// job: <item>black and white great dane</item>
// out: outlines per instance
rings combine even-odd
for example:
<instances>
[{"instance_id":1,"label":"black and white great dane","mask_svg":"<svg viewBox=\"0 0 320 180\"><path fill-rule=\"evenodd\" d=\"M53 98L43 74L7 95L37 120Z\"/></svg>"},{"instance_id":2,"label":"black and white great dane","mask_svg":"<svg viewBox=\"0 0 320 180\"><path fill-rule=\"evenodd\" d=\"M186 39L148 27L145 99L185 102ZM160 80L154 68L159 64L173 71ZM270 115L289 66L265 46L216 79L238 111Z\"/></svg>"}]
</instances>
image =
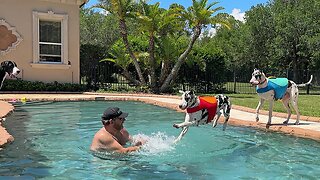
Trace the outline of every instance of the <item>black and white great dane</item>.
<instances>
[{"instance_id":1,"label":"black and white great dane","mask_svg":"<svg viewBox=\"0 0 320 180\"><path fill-rule=\"evenodd\" d=\"M292 105L296 113L297 117L296 122L293 124L297 125L299 124L300 114L298 108L298 87L303 87L311 84L312 78L312 74L309 82L302 84L298 84L286 78L267 78L263 72L263 71L258 69L254 69L250 83L256 86L257 92L260 100L256 109L256 122L260 121L259 120L259 111L265 101L265 100L269 101L269 115L268 120L266 125L267 129L271 124L271 121L273 108L274 100L281 99L284 107L286 108L288 114L287 119L282 124L287 124L291 116L291 110L289 104L290 100ZM280 79L282 85L277 84L276 79Z\"/></svg>"},{"instance_id":2,"label":"black and white great dane","mask_svg":"<svg viewBox=\"0 0 320 180\"><path fill-rule=\"evenodd\" d=\"M0 90L2 87L3 83L7 76L13 77L17 78L16 77L20 72L20 71L17 66L17 64L13 61L4 61L1 63L0 70L0 80L1 84L0 85Z\"/></svg>"},{"instance_id":3,"label":"black and white great dane","mask_svg":"<svg viewBox=\"0 0 320 180\"><path fill-rule=\"evenodd\" d=\"M175 141L176 142L180 141L187 132L189 127L192 126L204 125L205 124L212 123L212 126L215 127L219 118L223 112L225 119L223 126L223 130L225 130L229 119L231 107L231 102L229 97L221 94L214 96L196 96L193 91L178 91L183 94L181 95L182 100L179 106L180 110L186 110L185 120L183 123L175 124L174 123L173 127L178 128L182 128L181 133Z\"/></svg>"}]
</instances>

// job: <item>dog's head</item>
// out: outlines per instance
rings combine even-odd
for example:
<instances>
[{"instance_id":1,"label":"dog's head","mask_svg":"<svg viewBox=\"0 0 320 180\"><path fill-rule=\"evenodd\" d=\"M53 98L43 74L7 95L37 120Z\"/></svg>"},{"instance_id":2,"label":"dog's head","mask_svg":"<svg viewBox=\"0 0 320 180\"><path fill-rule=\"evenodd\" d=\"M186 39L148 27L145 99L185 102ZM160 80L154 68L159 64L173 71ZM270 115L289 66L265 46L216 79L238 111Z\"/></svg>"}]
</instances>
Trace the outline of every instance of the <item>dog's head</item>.
<instances>
[{"instance_id":1,"label":"dog's head","mask_svg":"<svg viewBox=\"0 0 320 180\"><path fill-rule=\"evenodd\" d=\"M13 61L5 61L1 63L1 66L2 70L9 74L9 76L14 77L16 77L20 72L20 71L17 66L17 64Z\"/></svg>"},{"instance_id":2,"label":"dog's head","mask_svg":"<svg viewBox=\"0 0 320 180\"><path fill-rule=\"evenodd\" d=\"M192 107L195 103L196 105L197 99L197 97L193 91L181 91L181 90L178 92L182 93L181 100L182 100L180 104L179 103L179 107L181 110L185 110L187 108Z\"/></svg>"},{"instance_id":3,"label":"dog's head","mask_svg":"<svg viewBox=\"0 0 320 180\"><path fill-rule=\"evenodd\" d=\"M252 74L252 77L250 81L250 84L255 85L263 84L266 80L266 79L265 75L262 70L256 69L255 68Z\"/></svg>"}]
</instances>

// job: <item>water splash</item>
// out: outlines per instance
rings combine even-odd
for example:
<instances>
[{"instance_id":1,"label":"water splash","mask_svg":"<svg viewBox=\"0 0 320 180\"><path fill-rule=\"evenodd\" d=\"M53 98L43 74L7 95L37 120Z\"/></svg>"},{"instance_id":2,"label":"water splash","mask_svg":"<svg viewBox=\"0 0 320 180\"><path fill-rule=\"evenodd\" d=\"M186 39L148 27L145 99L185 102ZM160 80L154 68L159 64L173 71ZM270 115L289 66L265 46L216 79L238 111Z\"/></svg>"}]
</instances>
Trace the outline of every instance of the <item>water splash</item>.
<instances>
[{"instance_id":1,"label":"water splash","mask_svg":"<svg viewBox=\"0 0 320 180\"><path fill-rule=\"evenodd\" d=\"M136 142L140 140L144 140L146 141L139 152L140 153L144 155L152 155L164 153L172 150L175 149L175 145L174 143L175 137L173 136L169 136L162 132L156 132L158 133L153 133L149 136L144 134L141 134L133 135L133 142Z\"/></svg>"}]
</instances>

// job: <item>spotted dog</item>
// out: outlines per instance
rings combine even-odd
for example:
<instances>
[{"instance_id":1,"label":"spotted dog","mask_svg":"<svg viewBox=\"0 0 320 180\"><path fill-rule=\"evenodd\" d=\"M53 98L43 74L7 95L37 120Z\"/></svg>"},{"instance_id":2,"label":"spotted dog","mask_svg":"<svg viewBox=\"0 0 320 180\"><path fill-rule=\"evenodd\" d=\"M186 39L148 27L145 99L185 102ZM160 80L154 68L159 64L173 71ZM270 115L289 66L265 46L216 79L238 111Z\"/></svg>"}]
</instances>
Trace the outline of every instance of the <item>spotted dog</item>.
<instances>
[{"instance_id":1,"label":"spotted dog","mask_svg":"<svg viewBox=\"0 0 320 180\"><path fill-rule=\"evenodd\" d=\"M1 63L0 70L0 81L1 79L0 90L2 87L3 83L7 76L14 77L16 77L20 72L20 71L17 66L17 64L13 61L5 61Z\"/></svg>"},{"instance_id":2,"label":"spotted dog","mask_svg":"<svg viewBox=\"0 0 320 180\"><path fill-rule=\"evenodd\" d=\"M174 123L173 127L178 128L182 128L181 133L175 141L176 142L180 141L187 131L190 126L196 126L211 123L213 127L215 127L219 118L223 112L225 119L223 126L223 130L225 130L229 119L231 107L230 97L220 94L215 96L196 96L193 91L178 91L183 94L181 95L182 101L180 105L179 103L179 108L186 111L185 121L183 123L175 124Z\"/></svg>"},{"instance_id":3,"label":"spotted dog","mask_svg":"<svg viewBox=\"0 0 320 180\"><path fill-rule=\"evenodd\" d=\"M259 111L265 101L265 100L269 101L269 114L268 121L266 126L267 128L271 125L271 121L274 101L275 100L281 99L284 107L286 108L288 115L287 119L283 123L284 125L288 123L291 116L291 110L289 104L290 100L292 105L296 113L297 117L296 122L293 124L297 125L299 124L300 114L298 108L298 87L303 87L311 84L312 78L312 74L309 82L302 84L298 84L286 78L267 78L263 72L258 69L254 69L250 83L256 86L256 90L260 100L256 109L256 121L259 122Z\"/></svg>"}]
</instances>

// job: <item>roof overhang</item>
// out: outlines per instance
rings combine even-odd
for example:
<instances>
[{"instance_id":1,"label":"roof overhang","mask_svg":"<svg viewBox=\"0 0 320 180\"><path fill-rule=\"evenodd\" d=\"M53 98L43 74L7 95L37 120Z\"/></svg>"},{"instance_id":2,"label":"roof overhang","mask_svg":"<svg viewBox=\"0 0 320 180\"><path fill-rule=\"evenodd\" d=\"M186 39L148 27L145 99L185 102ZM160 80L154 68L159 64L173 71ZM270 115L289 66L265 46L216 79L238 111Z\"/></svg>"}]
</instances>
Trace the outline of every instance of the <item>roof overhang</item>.
<instances>
[{"instance_id":1,"label":"roof overhang","mask_svg":"<svg viewBox=\"0 0 320 180\"><path fill-rule=\"evenodd\" d=\"M80 7L79 5L80 8L86 4L89 0L79 0L80 2Z\"/></svg>"},{"instance_id":2,"label":"roof overhang","mask_svg":"<svg viewBox=\"0 0 320 180\"><path fill-rule=\"evenodd\" d=\"M71 4L75 4L79 6L80 7L81 7L89 1L90 0L40 0L43 1L52 2L56 3Z\"/></svg>"}]
</instances>

